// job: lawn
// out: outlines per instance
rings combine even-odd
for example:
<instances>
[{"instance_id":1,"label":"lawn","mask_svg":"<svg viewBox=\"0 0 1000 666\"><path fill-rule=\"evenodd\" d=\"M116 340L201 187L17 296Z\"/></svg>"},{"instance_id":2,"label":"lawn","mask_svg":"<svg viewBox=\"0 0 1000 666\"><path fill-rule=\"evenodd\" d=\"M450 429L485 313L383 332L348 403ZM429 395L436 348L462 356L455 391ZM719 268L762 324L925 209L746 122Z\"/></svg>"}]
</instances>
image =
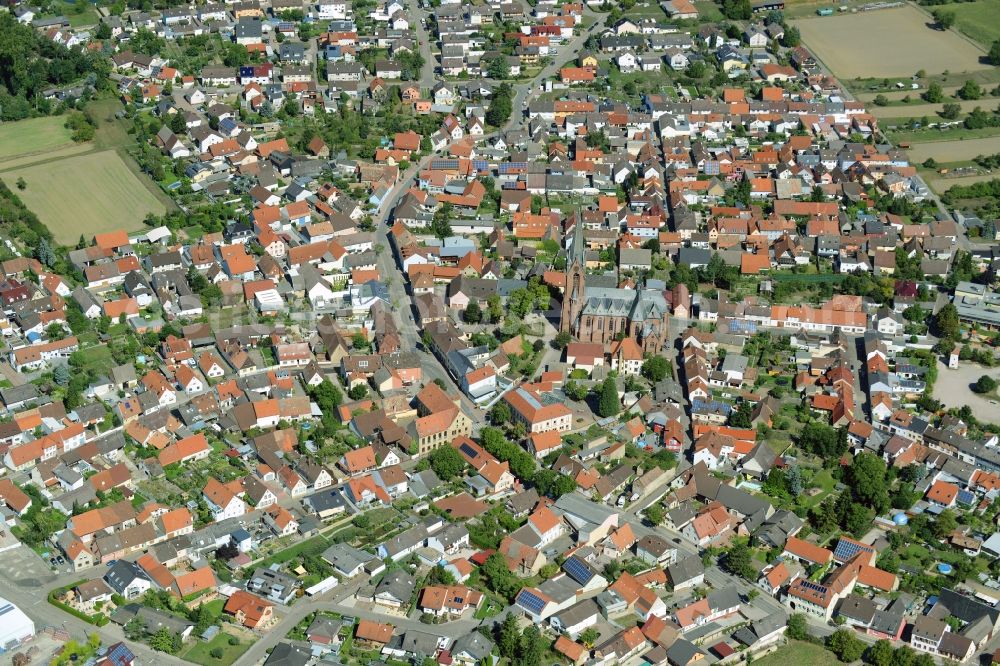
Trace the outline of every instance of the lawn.
<instances>
[{"instance_id":1,"label":"lawn","mask_svg":"<svg viewBox=\"0 0 1000 666\"><path fill-rule=\"evenodd\" d=\"M86 371L93 371L99 374L107 375L116 364L107 345L100 345L89 347L78 355L84 360L83 369Z\"/></svg>"},{"instance_id":2,"label":"lawn","mask_svg":"<svg viewBox=\"0 0 1000 666\"><path fill-rule=\"evenodd\" d=\"M754 661L756 666L785 666L790 663L799 666L827 666L835 660L834 656L824 648L818 645L797 641L790 641L787 645L774 652Z\"/></svg>"},{"instance_id":3,"label":"lawn","mask_svg":"<svg viewBox=\"0 0 1000 666\"><path fill-rule=\"evenodd\" d=\"M136 175L116 150L104 150L52 162L19 167L0 173L1 177L13 191L16 179L23 178L27 185L26 189L17 191L23 202L53 233L57 241L64 244L74 244L81 234L88 238L98 233L122 229L132 232L143 228L143 220L147 214L163 214L167 208L150 188L153 184L145 182Z\"/></svg>"},{"instance_id":4,"label":"lawn","mask_svg":"<svg viewBox=\"0 0 1000 666\"><path fill-rule=\"evenodd\" d=\"M977 0L976 2L956 3L947 7L948 11L952 11L956 17L955 27L961 32L978 42L985 48L989 48L994 40L1000 39L1000 21L996 21L1000 13L1000 0Z\"/></svg>"},{"instance_id":5,"label":"lawn","mask_svg":"<svg viewBox=\"0 0 1000 666\"><path fill-rule=\"evenodd\" d=\"M832 476L829 470L823 469L818 472L810 481L809 486L821 488L822 492L810 497L805 498L803 502L805 505L811 507L817 505L833 492L837 482Z\"/></svg>"},{"instance_id":6,"label":"lawn","mask_svg":"<svg viewBox=\"0 0 1000 666\"><path fill-rule=\"evenodd\" d=\"M187 661L208 666L228 666L238 659L250 646L250 642L242 642L234 646L229 644L229 634L221 632L208 642L196 640L179 654L179 657ZM211 656L211 651L216 648L222 648L223 656L218 659Z\"/></svg>"},{"instance_id":7,"label":"lawn","mask_svg":"<svg viewBox=\"0 0 1000 666\"><path fill-rule=\"evenodd\" d=\"M928 27L929 15L910 5L904 7L854 14L845 14L794 21L794 25L800 29L803 43L838 77L847 78L911 76L921 68L932 75L948 71L953 73L986 69L991 66L981 61L984 52L956 33L937 30Z\"/></svg>"},{"instance_id":8,"label":"lawn","mask_svg":"<svg viewBox=\"0 0 1000 666\"><path fill-rule=\"evenodd\" d=\"M0 123L0 165L11 159L21 156L40 153L72 145L71 131L64 126L65 116L48 116L13 122Z\"/></svg>"},{"instance_id":9,"label":"lawn","mask_svg":"<svg viewBox=\"0 0 1000 666\"><path fill-rule=\"evenodd\" d=\"M962 126L952 128L938 129L931 128L927 129L892 131L888 132L888 137L894 144L905 143L918 144L960 140L983 139L1000 135L1000 128L994 127L988 127L972 130L966 129Z\"/></svg>"}]
</instances>

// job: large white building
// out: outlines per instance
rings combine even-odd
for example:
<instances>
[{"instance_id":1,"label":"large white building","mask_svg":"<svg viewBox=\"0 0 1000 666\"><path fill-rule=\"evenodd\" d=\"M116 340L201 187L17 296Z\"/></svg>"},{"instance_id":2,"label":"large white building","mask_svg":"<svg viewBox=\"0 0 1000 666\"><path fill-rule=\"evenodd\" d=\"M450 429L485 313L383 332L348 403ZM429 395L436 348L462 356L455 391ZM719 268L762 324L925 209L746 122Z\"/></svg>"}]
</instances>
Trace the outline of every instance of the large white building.
<instances>
[{"instance_id":1,"label":"large white building","mask_svg":"<svg viewBox=\"0 0 1000 666\"><path fill-rule=\"evenodd\" d=\"M7 649L13 648L29 639L35 635L35 626L32 620L14 604L4 598L0 598L0 647Z\"/></svg>"}]
</instances>

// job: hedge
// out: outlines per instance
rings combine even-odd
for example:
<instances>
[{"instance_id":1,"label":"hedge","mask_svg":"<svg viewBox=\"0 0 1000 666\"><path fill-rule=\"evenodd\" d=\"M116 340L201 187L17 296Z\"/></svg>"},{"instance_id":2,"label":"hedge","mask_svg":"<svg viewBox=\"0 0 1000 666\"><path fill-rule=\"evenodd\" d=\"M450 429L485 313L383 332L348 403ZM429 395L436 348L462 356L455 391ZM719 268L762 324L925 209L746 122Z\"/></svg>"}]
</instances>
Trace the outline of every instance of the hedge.
<instances>
[{"instance_id":1,"label":"hedge","mask_svg":"<svg viewBox=\"0 0 1000 666\"><path fill-rule=\"evenodd\" d=\"M83 580L77 582L51 591L48 595L48 602L66 612L92 625L100 627L107 625L110 621L109 617L103 613L98 613L92 616L75 609L60 601L58 597L65 592L87 581Z\"/></svg>"}]
</instances>

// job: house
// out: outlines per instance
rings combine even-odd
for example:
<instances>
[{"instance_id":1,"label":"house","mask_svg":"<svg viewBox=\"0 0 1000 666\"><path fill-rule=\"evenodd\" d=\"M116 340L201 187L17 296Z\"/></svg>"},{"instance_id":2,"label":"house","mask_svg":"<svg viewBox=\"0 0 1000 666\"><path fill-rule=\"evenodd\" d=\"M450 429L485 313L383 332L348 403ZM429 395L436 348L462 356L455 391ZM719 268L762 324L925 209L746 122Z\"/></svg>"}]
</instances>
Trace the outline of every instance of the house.
<instances>
[{"instance_id":1,"label":"house","mask_svg":"<svg viewBox=\"0 0 1000 666\"><path fill-rule=\"evenodd\" d=\"M476 609L482 604L483 596L481 592L461 585L455 586L427 586L421 591L417 607L422 611L439 617L460 616L467 611Z\"/></svg>"},{"instance_id":2,"label":"house","mask_svg":"<svg viewBox=\"0 0 1000 666\"><path fill-rule=\"evenodd\" d=\"M274 604L264 600L256 595L243 590L238 590L229 597L224 606L224 612L234 617L237 622L251 629L261 629L267 626L273 618Z\"/></svg>"}]
</instances>

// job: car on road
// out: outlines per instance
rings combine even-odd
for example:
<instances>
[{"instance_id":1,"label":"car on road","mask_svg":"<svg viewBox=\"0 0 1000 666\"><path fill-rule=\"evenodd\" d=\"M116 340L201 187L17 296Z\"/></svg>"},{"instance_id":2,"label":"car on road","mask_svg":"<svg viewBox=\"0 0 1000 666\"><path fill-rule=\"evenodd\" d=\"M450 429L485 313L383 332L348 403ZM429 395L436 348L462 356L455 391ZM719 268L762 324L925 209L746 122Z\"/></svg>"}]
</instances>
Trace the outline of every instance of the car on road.
<instances>
[{"instance_id":1,"label":"car on road","mask_svg":"<svg viewBox=\"0 0 1000 666\"><path fill-rule=\"evenodd\" d=\"M65 563L63 556L59 555L56 559L59 565L64 565Z\"/></svg>"},{"instance_id":2,"label":"car on road","mask_svg":"<svg viewBox=\"0 0 1000 666\"><path fill-rule=\"evenodd\" d=\"M49 560L49 564L54 567L57 565L56 559L54 557L50 557Z\"/></svg>"}]
</instances>

